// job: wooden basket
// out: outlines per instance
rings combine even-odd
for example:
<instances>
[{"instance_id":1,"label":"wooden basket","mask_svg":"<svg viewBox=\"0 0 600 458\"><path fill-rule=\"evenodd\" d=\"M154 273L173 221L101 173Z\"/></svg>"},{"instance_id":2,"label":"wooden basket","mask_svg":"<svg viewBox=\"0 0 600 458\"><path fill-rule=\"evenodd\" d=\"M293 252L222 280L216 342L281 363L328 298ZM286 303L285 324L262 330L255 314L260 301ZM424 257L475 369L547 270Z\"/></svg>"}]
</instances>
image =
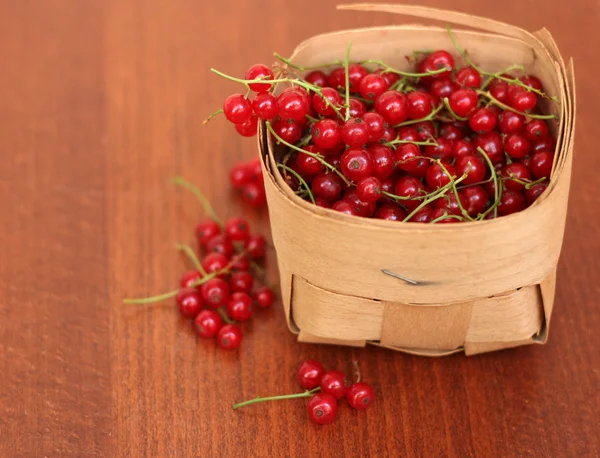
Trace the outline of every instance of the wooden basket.
<instances>
[{"instance_id":1,"label":"wooden basket","mask_svg":"<svg viewBox=\"0 0 600 458\"><path fill-rule=\"evenodd\" d=\"M558 115L559 122L550 127L557 138L555 162L548 190L526 211L493 220L446 225L395 222L354 217L313 205L299 198L285 183L276 165L273 144L264 127L260 126L259 139L273 239L277 253L283 303L290 330L298 335L298 341L360 346L367 343L421 355L438 356L463 351L468 355L533 343L546 343L555 293L556 269L563 238L572 165L575 104L572 60L567 69L549 32L544 29L532 34L513 26L471 15L416 6L363 4L339 6L343 9L389 12L448 22L484 31L454 29L455 37L483 69L493 71L518 63L543 80L546 92L559 97L560 104L546 101L543 109ZM352 41L351 60L379 59L399 69L409 69L404 56L416 49L453 49L445 28L419 25L400 25L350 30L316 36L299 45L292 55L293 62L303 66L313 66L343 58L348 42ZM382 273L382 268L419 282L415 285Z\"/></svg>"}]
</instances>

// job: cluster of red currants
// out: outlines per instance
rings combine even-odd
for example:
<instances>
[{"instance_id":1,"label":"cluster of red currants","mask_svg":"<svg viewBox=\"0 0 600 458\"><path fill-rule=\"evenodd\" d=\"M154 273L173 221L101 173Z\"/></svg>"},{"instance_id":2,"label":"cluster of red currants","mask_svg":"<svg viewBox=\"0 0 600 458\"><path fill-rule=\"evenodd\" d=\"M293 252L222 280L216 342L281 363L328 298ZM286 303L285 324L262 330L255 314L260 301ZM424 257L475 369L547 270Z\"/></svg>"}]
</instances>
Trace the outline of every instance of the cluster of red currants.
<instances>
[{"instance_id":1,"label":"cluster of red currants","mask_svg":"<svg viewBox=\"0 0 600 458\"><path fill-rule=\"evenodd\" d=\"M355 409L365 409L373 403L374 395L371 386L361 381L358 373L356 382L348 386L346 376L343 372L336 370L326 371L323 365L315 360L306 360L300 366L297 373L297 378L300 384L306 391L294 394L265 397L258 397L251 400L235 404L232 409L238 409L252 404L269 401L302 398L310 398L307 407L310 420L317 424L324 425L334 421L338 411L338 401L345 398L350 406Z\"/></svg>"},{"instance_id":2,"label":"cluster of red currants","mask_svg":"<svg viewBox=\"0 0 600 458\"><path fill-rule=\"evenodd\" d=\"M204 254L200 261L195 252L189 245L178 244L177 247L187 255L194 268L184 273L180 280L180 288L158 296L136 299L124 299L126 304L146 304L161 301L174 297L180 313L184 317L193 320L195 331L201 338L216 338L219 347L227 349L237 349L242 341L242 332L238 323L246 322L252 317L254 307L269 308L274 302L274 291L267 286L255 285L258 276L264 276L264 271L256 262L263 260L265 253L265 240L263 236L250 233L249 225L243 218L233 217L223 223L216 215L200 191L187 181L177 178L175 182L193 191L201 200L211 217L202 221L196 226L195 233L201 250Z\"/></svg>"},{"instance_id":3,"label":"cluster of red currants","mask_svg":"<svg viewBox=\"0 0 600 458\"><path fill-rule=\"evenodd\" d=\"M462 52L468 66L456 70L454 57L445 50L420 55L416 62L416 73L400 71L381 61L332 63L321 67L332 71L312 70L302 77L288 70L307 71L276 55L288 67L279 69L283 76L273 80L273 72L265 65L252 65L243 81L214 70L219 75L243 84L257 93L252 101L242 94L230 95L221 110L236 127L253 125L242 129L244 135L255 134L257 121L261 119L282 150L280 168L288 184L299 196L318 205L352 215L398 221L441 223L489 219L518 212L532 204L547 188L554 161L555 142L547 122L556 116L539 112L539 99L557 100L544 93L540 80L533 75L511 76L512 72L525 70L518 64L493 74L478 67ZM290 83L277 97L271 92L275 83Z\"/></svg>"},{"instance_id":4,"label":"cluster of red currants","mask_svg":"<svg viewBox=\"0 0 600 458\"><path fill-rule=\"evenodd\" d=\"M264 186L264 180L260 160L261 159L257 158L250 161L237 163L230 170L230 183L234 189L239 193L244 201L252 207L259 208L266 206L266 198Z\"/></svg>"}]
</instances>

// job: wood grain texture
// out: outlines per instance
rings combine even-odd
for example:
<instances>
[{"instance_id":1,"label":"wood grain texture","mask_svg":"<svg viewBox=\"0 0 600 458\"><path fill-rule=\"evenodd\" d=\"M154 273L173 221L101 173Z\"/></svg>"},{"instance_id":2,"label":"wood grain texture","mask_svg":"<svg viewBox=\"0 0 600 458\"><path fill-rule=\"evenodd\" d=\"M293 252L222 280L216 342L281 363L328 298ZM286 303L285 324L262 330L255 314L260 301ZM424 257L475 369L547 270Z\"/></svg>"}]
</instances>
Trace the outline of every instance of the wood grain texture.
<instances>
[{"instance_id":1,"label":"wood grain texture","mask_svg":"<svg viewBox=\"0 0 600 458\"><path fill-rule=\"evenodd\" d=\"M203 128L201 121L236 87L209 74L209 66L238 74L256 61L270 62L272 50L288 54L298 42L316 33L350 27L390 24L398 18L334 11L335 0L312 1L296 4L281 0L236 1L82 0L0 2L0 180L0 457L74 456L223 457L270 456L319 457L594 457L600 449L600 354L598 347L600 280L600 195L595 188L600 161L594 146L596 115L600 94L597 89L600 6L595 1L559 2L508 0L497 3L430 0L422 4L449 7L514 23L532 30L547 25L565 55L575 57L579 108L572 193L549 344L466 358L461 355L429 360L375 348L341 348L298 344L287 330L282 311L278 307L255 320L239 353L219 352L212 342L197 341L188 323L179 319L171 303L149 307L124 307L120 298L169 290L175 286L183 265L173 246L176 241L192 241L192 225L201 216L197 203L167 183L170 176L179 173L199 184L224 217L243 212L263 233L269 227L265 215L247 211L230 193L225 183L230 164L255 154L254 142L237 137L222 118ZM352 358L359 359L362 372L377 391L377 402L370 411L357 413L342 405L338 422L322 429L307 422L303 401L272 404L232 413L230 403L259 395L297 391L294 374L300 360L312 356L329 366L349 370ZM271 277L275 278L275 264L271 255Z\"/></svg>"}]
</instances>

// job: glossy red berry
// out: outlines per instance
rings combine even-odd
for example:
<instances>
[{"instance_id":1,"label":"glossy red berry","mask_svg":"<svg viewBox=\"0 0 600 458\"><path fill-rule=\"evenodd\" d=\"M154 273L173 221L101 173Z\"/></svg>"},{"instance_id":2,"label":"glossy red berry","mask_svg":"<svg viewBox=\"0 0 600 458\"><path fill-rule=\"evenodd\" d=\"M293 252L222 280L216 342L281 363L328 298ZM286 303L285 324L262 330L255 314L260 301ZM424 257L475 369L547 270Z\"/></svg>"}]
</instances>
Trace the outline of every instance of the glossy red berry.
<instances>
[{"instance_id":1,"label":"glossy red berry","mask_svg":"<svg viewBox=\"0 0 600 458\"><path fill-rule=\"evenodd\" d=\"M350 98L350 107L349 111L350 117L362 117L367 111L365 104L361 101L355 98ZM341 109L341 114L346 117L346 108Z\"/></svg>"},{"instance_id":2,"label":"glossy red berry","mask_svg":"<svg viewBox=\"0 0 600 458\"><path fill-rule=\"evenodd\" d=\"M553 152L556 146L555 141L552 137L548 136L532 141L532 151L533 153L545 151Z\"/></svg>"},{"instance_id":3,"label":"glossy red berry","mask_svg":"<svg viewBox=\"0 0 600 458\"><path fill-rule=\"evenodd\" d=\"M180 280L180 288L190 288L195 287L196 283L202 278L202 274L196 270L189 270L183 274Z\"/></svg>"},{"instance_id":4,"label":"glossy red berry","mask_svg":"<svg viewBox=\"0 0 600 458\"><path fill-rule=\"evenodd\" d=\"M415 125L411 125L407 126L403 126L397 129L397 135L398 139L403 140L410 142L416 142L421 140L419 133ZM392 139L396 139L395 135Z\"/></svg>"},{"instance_id":5,"label":"glossy red berry","mask_svg":"<svg viewBox=\"0 0 600 458\"><path fill-rule=\"evenodd\" d=\"M358 181L372 174L373 166L371 157L365 149L359 149L355 148L346 150L342 156L341 161L341 169L345 176L351 180Z\"/></svg>"},{"instance_id":6,"label":"glossy red berry","mask_svg":"<svg viewBox=\"0 0 600 458\"><path fill-rule=\"evenodd\" d=\"M327 87L329 83L327 76L323 71L318 70L314 70L306 75L305 80L309 83L322 88Z\"/></svg>"},{"instance_id":7,"label":"glossy red berry","mask_svg":"<svg viewBox=\"0 0 600 458\"><path fill-rule=\"evenodd\" d=\"M431 145L425 146L424 155L431 158L438 159L445 161L450 161L452 157L453 149L454 145L452 141L442 137L435 138L436 145Z\"/></svg>"},{"instance_id":8,"label":"glossy red berry","mask_svg":"<svg viewBox=\"0 0 600 458\"><path fill-rule=\"evenodd\" d=\"M361 80L359 84L359 89L360 95L364 98L368 100L374 100L383 93L389 89L389 85L384 77L378 74L373 73L364 76Z\"/></svg>"},{"instance_id":9,"label":"glossy red berry","mask_svg":"<svg viewBox=\"0 0 600 458\"><path fill-rule=\"evenodd\" d=\"M459 191L459 192L463 206L470 216L474 217L483 213L487 209L489 202L489 197L485 190L480 186L470 186Z\"/></svg>"},{"instance_id":10,"label":"glossy red berry","mask_svg":"<svg viewBox=\"0 0 600 458\"><path fill-rule=\"evenodd\" d=\"M415 124L414 126L417 132L417 136L418 140L423 141L434 139L436 136L436 129L434 124L430 121L423 121Z\"/></svg>"},{"instance_id":11,"label":"glossy red berry","mask_svg":"<svg viewBox=\"0 0 600 458\"><path fill-rule=\"evenodd\" d=\"M523 134L519 133L514 133L506 137L504 141L504 150L511 158L515 159L519 159L523 158L529 154L531 149L531 144L527 137Z\"/></svg>"},{"instance_id":12,"label":"glossy red berry","mask_svg":"<svg viewBox=\"0 0 600 458\"><path fill-rule=\"evenodd\" d=\"M277 108L280 118L285 119L291 119L297 121L303 121L308 113L310 108L308 100L300 90L296 89L296 90L285 91L279 95L277 102Z\"/></svg>"},{"instance_id":13,"label":"glossy red berry","mask_svg":"<svg viewBox=\"0 0 600 458\"><path fill-rule=\"evenodd\" d=\"M528 112L534 109L537 103L537 98L535 94L531 92L525 91L520 91L515 93L514 97L510 100L510 106L516 110L520 112Z\"/></svg>"},{"instance_id":14,"label":"glossy red berry","mask_svg":"<svg viewBox=\"0 0 600 458\"><path fill-rule=\"evenodd\" d=\"M206 306L212 309L216 309L226 304L230 297L230 286L226 281L220 278L213 278L204 283L200 288L201 295Z\"/></svg>"},{"instance_id":15,"label":"glossy red berry","mask_svg":"<svg viewBox=\"0 0 600 458\"><path fill-rule=\"evenodd\" d=\"M544 120L535 119L525 125L525 132L528 139L533 140L537 140L547 136L549 131L548 130L548 126Z\"/></svg>"},{"instance_id":16,"label":"glossy red berry","mask_svg":"<svg viewBox=\"0 0 600 458\"><path fill-rule=\"evenodd\" d=\"M406 94L407 102L407 108L408 118L413 119L419 119L423 118L427 116L432 112L433 108L432 100L428 93L413 91Z\"/></svg>"},{"instance_id":17,"label":"glossy red berry","mask_svg":"<svg viewBox=\"0 0 600 458\"><path fill-rule=\"evenodd\" d=\"M425 223L429 223L433 220L433 215L434 209L429 206L425 206L413 215L409 220L410 222Z\"/></svg>"},{"instance_id":18,"label":"glossy red berry","mask_svg":"<svg viewBox=\"0 0 600 458\"><path fill-rule=\"evenodd\" d=\"M314 143L318 148L331 149L337 146L342 141L339 127L336 121L329 119L323 119L314 124L312 134L312 138Z\"/></svg>"},{"instance_id":19,"label":"glossy red berry","mask_svg":"<svg viewBox=\"0 0 600 458\"><path fill-rule=\"evenodd\" d=\"M449 104L453 112L457 115L461 117L467 117L477 108L478 97L474 90L468 89L460 89L452 94L449 98Z\"/></svg>"},{"instance_id":20,"label":"glossy red berry","mask_svg":"<svg viewBox=\"0 0 600 458\"><path fill-rule=\"evenodd\" d=\"M227 324L222 326L217 335L217 339L218 345L222 348L231 350L236 349L240 346L242 339L242 333L239 327L235 325L231 324Z\"/></svg>"},{"instance_id":21,"label":"glossy red berry","mask_svg":"<svg viewBox=\"0 0 600 458\"><path fill-rule=\"evenodd\" d=\"M436 98L441 99L449 97L455 92L460 89L460 86L455 82L447 78L438 78L433 81L430 87L431 94L433 94Z\"/></svg>"},{"instance_id":22,"label":"glossy red berry","mask_svg":"<svg viewBox=\"0 0 600 458\"><path fill-rule=\"evenodd\" d=\"M393 221L402 221L407 217L406 212L402 208L395 204L384 204L377 210L375 214L375 218Z\"/></svg>"},{"instance_id":23,"label":"glossy red berry","mask_svg":"<svg viewBox=\"0 0 600 458\"><path fill-rule=\"evenodd\" d=\"M209 273L220 271L226 268L229 262L227 257L220 253L213 252L206 255L202 261L202 265L206 272Z\"/></svg>"},{"instance_id":24,"label":"glossy red berry","mask_svg":"<svg viewBox=\"0 0 600 458\"><path fill-rule=\"evenodd\" d=\"M314 154L307 154L302 152L298 152L295 163L295 170L304 178L311 178L325 170L325 166L314 156L319 153L319 152L314 145L309 145L302 148L306 151Z\"/></svg>"},{"instance_id":25,"label":"glossy red berry","mask_svg":"<svg viewBox=\"0 0 600 458\"><path fill-rule=\"evenodd\" d=\"M375 112L368 112L363 115L362 119L366 125L368 134L368 142L378 142L384 136L386 127L385 119L379 114Z\"/></svg>"},{"instance_id":26,"label":"glossy red berry","mask_svg":"<svg viewBox=\"0 0 600 458\"><path fill-rule=\"evenodd\" d=\"M343 124L340 132L341 134L342 141L351 148L360 147L366 144L369 139L369 133L367 124L363 120L362 118L351 118Z\"/></svg>"},{"instance_id":27,"label":"glossy red berry","mask_svg":"<svg viewBox=\"0 0 600 458\"><path fill-rule=\"evenodd\" d=\"M427 183L431 188L436 189L444 186L450 182L452 177L456 177L456 172L453 166L445 163L443 167L439 164L431 164L427 170L425 178Z\"/></svg>"},{"instance_id":28,"label":"glossy red berry","mask_svg":"<svg viewBox=\"0 0 600 458\"><path fill-rule=\"evenodd\" d=\"M345 374L340 371L335 370L331 370L326 372L323 376L320 383L321 391L328 394L332 396L337 400L341 399L345 396L347 388L346 383L346 379Z\"/></svg>"},{"instance_id":29,"label":"glossy red berry","mask_svg":"<svg viewBox=\"0 0 600 458\"><path fill-rule=\"evenodd\" d=\"M239 271L231 274L231 276L229 279L229 284L232 292L241 292L249 294L252 290L253 282L253 276L249 272L245 271Z\"/></svg>"},{"instance_id":30,"label":"glossy red berry","mask_svg":"<svg viewBox=\"0 0 600 458\"><path fill-rule=\"evenodd\" d=\"M353 203L347 200L343 199L336 202L331 206L331 209L351 216L360 216L360 212L357 206Z\"/></svg>"},{"instance_id":31,"label":"glossy red berry","mask_svg":"<svg viewBox=\"0 0 600 458\"><path fill-rule=\"evenodd\" d=\"M464 136L463 130L461 128L449 123L445 123L440 126L439 136L453 142L453 146L455 141L461 140Z\"/></svg>"},{"instance_id":32,"label":"glossy red berry","mask_svg":"<svg viewBox=\"0 0 600 458\"><path fill-rule=\"evenodd\" d=\"M332 88L327 87L322 89L321 94L315 93L312 98L312 103L314 108L316 112L324 116L331 116L335 114L335 107L340 107L342 101L341 96L338 91Z\"/></svg>"},{"instance_id":33,"label":"glossy red berry","mask_svg":"<svg viewBox=\"0 0 600 458\"><path fill-rule=\"evenodd\" d=\"M456 76L456 80L461 86L466 87L478 89L481 86L482 80L480 73L476 69L472 67L465 67L457 72Z\"/></svg>"},{"instance_id":34,"label":"glossy red berry","mask_svg":"<svg viewBox=\"0 0 600 458\"><path fill-rule=\"evenodd\" d=\"M252 316L252 298L245 292L234 292L231 296L227 304L227 314L234 320L242 322L249 320Z\"/></svg>"},{"instance_id":35,"label":"glossy red berry","mask_svg":"<svg viewBox=\"0 0 600 458\"><path fill-rule=\"evenodd\" d=\"M408 102L406 97L404 94L397 91L386 91L377 98L375 104L375 111L383 116L383 117L389 124L393 126L403 122L408 118Z\"/></svg>"},{"instance_id":36,"label":"glossy red berry","mask_svg":"<svg viewBox=\"0 0 600 458\"><path fill-rule=\"evenodd\" d=\"M255 64L250 67L246 73L245 78L247 80L266 80L273 79L273 73L269 67L263 64ZM252 83L248 85L252 91L259 93L269 91L272 85L268 83Z\"/></svg>"},{"instance_id":37,"label":"glossy red berry","mask_svg":"<svg viewBox=\"0 0 600 458\"><path fill-rule=\"evenodd\" d=\"M419 66L418 71L424 73L440 70L445 68L447 71L426 77L436 79L449 77L454 67L454 57L446 51L440 50L432 53L422 60Z\"/></svg>"},{"instance_id":38,"label":"glossy red berry","mask_svg":"<svg viewBox=\"0 0 600 458\"><path fill-rule=\"evenodd\" d=\"M207 338L212 338L216 337L219 331L223 325L222 319L218 313L212 310L203 310L199 312L194 321L194 327L197 333L200 337Z\"/></svg>"},{"instance_id":39,"label":"glossy red berry","mask_svg":"<svg viewBox=\"0 0 600 458\"><path fill-rule=\"evenodd\" d=\"M471 129L477 133L487 133L492 131L496 127L497 121L497 116L495 112L489 108L479 108L469 116L469 125Z\"/></svg>"},{"instance_id":40,"label":"glossy red berry","mask_svg":"<svg viewBox=\"0 0 600 458\"><path fill-rule=\"evenodd\" d=\"M488 133L475 136L475 146L484 150L494 165L501 164L505 162L504 152L500 135L496 130Z\"/></svg>"},{"instance_id":41,"label":"glossy red berry","mask_svg":"<svg viewBox=\"0 0 600 458\"><path fill-rule=\"evenodd\" d=\"M175 298L177 305L182 316L186 318L194 318L199 313L203 306L202 299L199 291L195 288L184 288L179 290Z\"/></svg>"},{"instance_id":42,"label":"glossy red berry","mask_svg":"<svg viewBox=\"0 0 600 458\"><path fill-rule=\"evenodd\" d=\"M301 386L306 389L310 390L316 388L320 384L324 374L325 374L325 370L322 364L315 360L305 360L300 366L297 373L297 378Z\"/></svg>"},{"instance_id":43,"label":"glossy red berry","mask_svg":"<svg viewBox=\"0 0 600 458\"><path fill-rule=\"evenodd\" d=\"M505 104L508 100L508 83L505 81L496 79L489 85L489 91L492 97Z\"/></svg>"},{"instance_id":44,"label":"glossy red berry","mask_svg":"<svg viewBox=\"0 0 600 458\"><path fill-rule=\"evenodd\" d=\"M315 197L318 197L330 202L336 201L341 196L342 190L342 181L335 173L321 173L313 178L311 185L311 189Z\"/></svg>"},{"instance_id":45,"label":"glossy red berry","mask_svg":"<svg viewBox=\"0 0 600 458\"><path fill-rule=\"evenodd\" d=\"M363 65L356 63L348 65L348 71L350 91L355 93L359 93L359 88L362 81L369 73L367 69ZM344 76L344 83L343 87L345 87L345 73Z\"/></svg>"},{"instance_id":46,"label":"glossy red berry","mask_svg":"<svg viewBox=\"0 0 600 458\"><path fill-rule=\"evenodd\" d=\"M466 139L461 139L454 143L453 150L453 157L457 160L462 157L471 155L475 154L475 147L472 141L464 140Z\"/></svg>"},{"instance_id":47,"label":"glossy red berry","mask_svg":"<svg viewBox=\"0 0 600 458\"><path fill-rule=\"evenodd\" d=\"M402 200L407 209L411 210L417 207L421 201L415 198L424 193L425 189L423 183L417 178L407 175L398 179L395 186L395 195L403 197L412 197L416 199Z\"/></svg>"},{"instance_id":48,"label":"glossy red berry","mask_svg":"<svg viewBox=\"0 0 600 458\"><path fill-rule=\"evenodd\" d=\"M275 299L275 295L272 289L266 286L262 286L255 290L252 296L255 304L262 308L267 308L271 307Z\"/></svg>"},{"instance_id":49,"label":"glossy red berry","mask_svg":"<svg viewBox=\"0 0 600 458\"><path fill-rule=\"evenodd\" d=\"M329 86L337 90L339 88L345 88L345 70L346 69L339 67L332 70L328 78L328 82Z\"/></svg>"},{"instance_id":50,"label":"glossy red berry","mask_svg":"<svg viewBox=\"0 0 600 458\"><path fill-rule=\"evenodd\" d=\"M372 202L366 202L361 200L356 190L351 188L346 191L343 200L348 202L353 205L357 212L359 216L367 217L371 217L374 215L376 208L376 204Z\"/></svg>"},{"instance_id":51,"label":"glossy red berry","mask_svg":"<svg viewBox=\"0 0 600 458\"><path fill-rule=\"evenodd\" d=\"M528 168L522 163L515 162L506 166L502 171L502 175L508 179L504 180L504 187L509 190L514 191L522 191L526 186L520 182L528 183L532 179Z\"/></svg>"},{"instance_id":52,"label":"glossy red berry","mask_svg":"<svg viewBox=\"0 0 600 458\"><path fill-rule=\"evenodd\" d=\"M486 175L487 168L483 160L473 154L469 156L464 156L457 160L455 165L457 177L461 177L465 174L467 174L466 178L464 179L462 183L467 184L474 184L483 181Z\"/></svg>"},{"instance_id":53,"label":"glossy red berry","mask_svg":"<svg viewBox=\"0 0 600 458\"><path fill-rule=\"evenodd\" d=\"M506 110L500 114L499 119L499 128L502 133L507 134L520 133L524 131L525 125L525 117L522 115L509 110Z\"/></svg>"},{"instance_id":54,"label":"glossy red berry","mask_svg":"<svg viewBox=\"0 0 600 458\"><path fill-rule=\"evenodd\" d=\"M250 268L250 261L247 255L240 254L236 254L231 257L231 266L232 270L239 271L248 271Z\"/></svg>"},{"instance_id":55,"label":"glossy red berry","mask_svg":"<svg viewBox=\"0 0 600 458\"><path fill-rule=\"evenodd\" d=\"M202 221L198 223L195 229L196 236L200 245L204 246L213 238L221 233L221 229L219 225L214 221L210 219Z\"/></svg>"},{"instance_id":56,"label":"glossy red berry","mask_svg":"<svg viewBox=\"0 0 600 458\"><path fill-rule=\"evenodd\" d=\"M229 121L235 124L242 124L251 120L253 112L252 111L252 105L248 98L241 94L233 94L226 98L223 106L223 110L226 117Z\"/></svg>"},{"instance_id":57,"label":"glossy red berry","mask_svg":"<svg viewBox=\"0 0 600 458\"><path fill-rule=\"evenodd\" d=\"M500 216L504 216L515 213L521 211L525 208L525 200L522 192L509 190L505 190L502 194L500 203L498 207L498 213Z\"/></svg>"},{"instance_id":58,"label":"glossy red berry","mask_svg":"<svg viewBox=\"0 0 600 458\"><path fill-rule=\"evenodd\" d=\"M543 178L549 178L551 174L554 157L553 153L545 151L534 153L531 159L531 163L530 168L533 175L536 179Z\"/></svg>"},{"instance_id":59,"label":"glossy red berry","mask_svg":"<svg viewBox=\"0 0 600 458\"><path fill-rule=\"evenodd\" d=\"M400 77L398 74L391 72L387 72L382 69L380 69L373 72L380 75L386 80L389 88L391 86L398 81Z\"/></svg>"},{"instance_id":60,"label":"glossy red berry","mask_svg":"<svg viewBox=\"0 0 600 458\"><path fill-rule=\"evenodd\" d=\"M249 165L245 163L238 163L233 166L230 171L229 177L230 183L234 189L239 190L246 184L252 181L253 177L252 171ZM209 220L212 222L216 225L213 220Z\"/></svg>"},{"instance_id":61,"label":"glossy red berry","mask_svg":"<svg viewBox=\"0 0 600 458\"><path fill-rule=\"evenodd\" d=\"M256 208L260 208L266 204L266 195L263 182L252 182L245 185L242 189L242 193L241 195L244 201L249 205Z\"/></svg>"},{"instance_id":62,"label":"glossy red berry","mask_svg":"<svg viewBox=\"0 0 600 458\"><path fill-rule=\"evenodd\" d=\"M539 183L534 185L530 188L525 190L525 196L527 207L533 204L547 188L549 186L545 183Z\"/></svg>"},{"instance_id":63,"label":"glossy red berry","mask_svg":"<svg viewBox=\"0 0 600 458\"><path fill-rule=\"evenodd\" d=\"M365 202L376 202L381 197L382 193L381 183L379 179L375 177L367 177L359 181L357 185L357 192L360 199Z\"/></svg>"},{"instance_id":64,"label":"glossy red berry","mask_svg":"<svg viewBox=\"0 0 600 458\"><path fill-rule=\"evenodd\" d=\"M266 246L265 238L261 235L250 235L245 242L245 249L250 256L254 259L260 259L264 257L265 253L265 244Z\"/></svg>"},{"instance_id":65,"label":"glossy red berry","mask_svg":"<svg viewBox=\"0 0 600 458\"><path fill-rule=\"evenodd\" d=\"M380 144L373 144L368 147L367 150L371 157L373 166L373 175L380 180L384 180L390 176L391 176L395 168L395 157L391 148Z\"/></svg>"},{"instance_id":66,"label":"glossy red berry","mask_svg":"<svg viewBox=\"0 0 600 458\"><path fill-rule=\"evenodd\" d=\"M361 382L352 385L348 388L346 394L346 398L350 406L355 409L364 409L368 407L372 404L374 400L374 396L372 388L368 384Z\"/></svg>"},{"instance_id":67,"label":"glossy red berry","mask_svg":"<svg viewBox=\"0 0 600 458\"><path fill-rule=\"evenodd\" d=\"M277 98L273 95L267 92L261 92L255 96L252 102L252 107L255 114L261 119L266 120L270 120L274 118L277 114Z\"/></svg>"},{"instance_id":68,"label":"glossy red berry","mask_svg":"<svg viewBox=\"0 0 600 458\"><path fill-rule=\"evenodd\" d=\"M249 228L248 224L245 219L238 217L228 219L225 223L224 231L226 235L230 240L235 241L244 241L248 238L249 234Z\"/></svg>"},{"instance_id":69,"label":"glossy red berry","mask_svg":"<svg viewBox=\"0 0 600 458\"><path fill-rule=\"evenodd\" d=\"M235 248L231 240L227 236L223 234L219 234L211 239L206 245L206 251L209 253L219 253L223 255L228 258L235 252Z\"/></svg>"},{"instance_id":70,"label":"glossy red berry","mask_svg":"<svg viewBox=\"0 0 600 458\"><path fill-rule=\"evenodd\" d=\"M518 79L527 86L528 86L539 91L543 91L543 87L541 81L536 77L532 75L528 75L526 76L522 76Z\"/></svg>"},{"instance_id":71,"label":"glossy red berry","mask_svg":"<svg viewBox=\"0 0 600 458\"><path fill-rule=\"evenodd\" d=\"M309 417L311 421L317 424L322 425L328 424L334 421L337 415L338 409L337 401L332 395L325 393L317 393L310 398L307 407Z\"/></svg>"},{"instance_id":72,"label":"glossy red berry","mask_svg":"<svg viewBox=\"0 0 600 458\"><path fill-rule=\"evenodd\" d=\"M419 148L419 147L411 143L406 144L402 144L395 152L396 165L398 169L405 171L417 177L422 177L425 175L426 171L430 164L430 161L424 157Z\"/></svg>"},{"instance_id":73,"label":"glossy red berry","mask_svg":"<svg viewBox=\"0 0 600 458\"><path fill-rule=\"evenodd\" d=\"M295 143L301 138L303 129L300 124L292 120L288 120L278 119L273 124L273 129L277 136L283 140L289 143Z\"/></svg>"},{"instance_id":74,"label":"glossy red berry","mask_svg":"<svg viewBox=\"0 0 600 458\"><path fill-rule=\"evenodd\" d=\"M257 116L253 114L249 120L245 122L239 124L235 124L234 126L237 132L241 135L245 137L250 137L255 136L257 132L258 122Z\"/></svg>"}]
</instances>

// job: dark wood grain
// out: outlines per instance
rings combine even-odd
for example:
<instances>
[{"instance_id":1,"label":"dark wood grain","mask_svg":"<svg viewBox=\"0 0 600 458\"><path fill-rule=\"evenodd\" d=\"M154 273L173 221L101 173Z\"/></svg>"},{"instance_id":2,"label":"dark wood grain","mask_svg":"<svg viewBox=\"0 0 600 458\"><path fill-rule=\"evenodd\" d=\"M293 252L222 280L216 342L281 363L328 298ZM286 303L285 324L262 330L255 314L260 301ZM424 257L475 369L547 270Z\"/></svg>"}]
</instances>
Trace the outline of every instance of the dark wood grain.
<instances>
[{"instance_id":1,"label":"dark wood grain","mask_svg":"<svg viewBox=\"0 0 600 458\"><path fill-rule=\"evenodd\" d=\"M549 344L469 357L458 355L441 359L425 359L373 348L363 350L296 344L278 307L255 320L239 354L216 350L213 342L196 341L188 323L180 320L170 304L147 307L122 306L121 297L172 290L183 267L173 243L192 240L192 224L201 216L197 203L190 196L168 185L168 178L179 173L199 184L224 217L243 212L263 233L269 229L265 215L248 211L231 195L226 184L228 166L255 153L255 143L238 137L222 118L203 128L202 121L235 86L210 75L209 66L239 74L254 61L270 62L274 49L286 55L300 41L316 33L351 27L394 23L398 18L376 14L336 13L333 0L296 3L280 0L234 1L82 0L0 2L0 205L0 457L70 456L235 457L257 456L332 457L352 456L463 457L594 457L600 449L600 354L598 347L600 280L600 195L596 188L600 158L594 146L599 102L597 49L600 8L597 2L520 1L484 2L430 0L423 4L450 7L515 23L532 30L548 26L566 56L574 55L577 73L578 111L574 181ZM303 401L272 404L232 413L230 403L259 395L297 391L294 374L300 360L312 356L331 366L351 371L350 360L358 358L363 374L378 391L374 408L359 414L342 405L339 421L323 429L307 422ZM270 275L276 277L272 254Z\"/></svg>"}]
</instances>

